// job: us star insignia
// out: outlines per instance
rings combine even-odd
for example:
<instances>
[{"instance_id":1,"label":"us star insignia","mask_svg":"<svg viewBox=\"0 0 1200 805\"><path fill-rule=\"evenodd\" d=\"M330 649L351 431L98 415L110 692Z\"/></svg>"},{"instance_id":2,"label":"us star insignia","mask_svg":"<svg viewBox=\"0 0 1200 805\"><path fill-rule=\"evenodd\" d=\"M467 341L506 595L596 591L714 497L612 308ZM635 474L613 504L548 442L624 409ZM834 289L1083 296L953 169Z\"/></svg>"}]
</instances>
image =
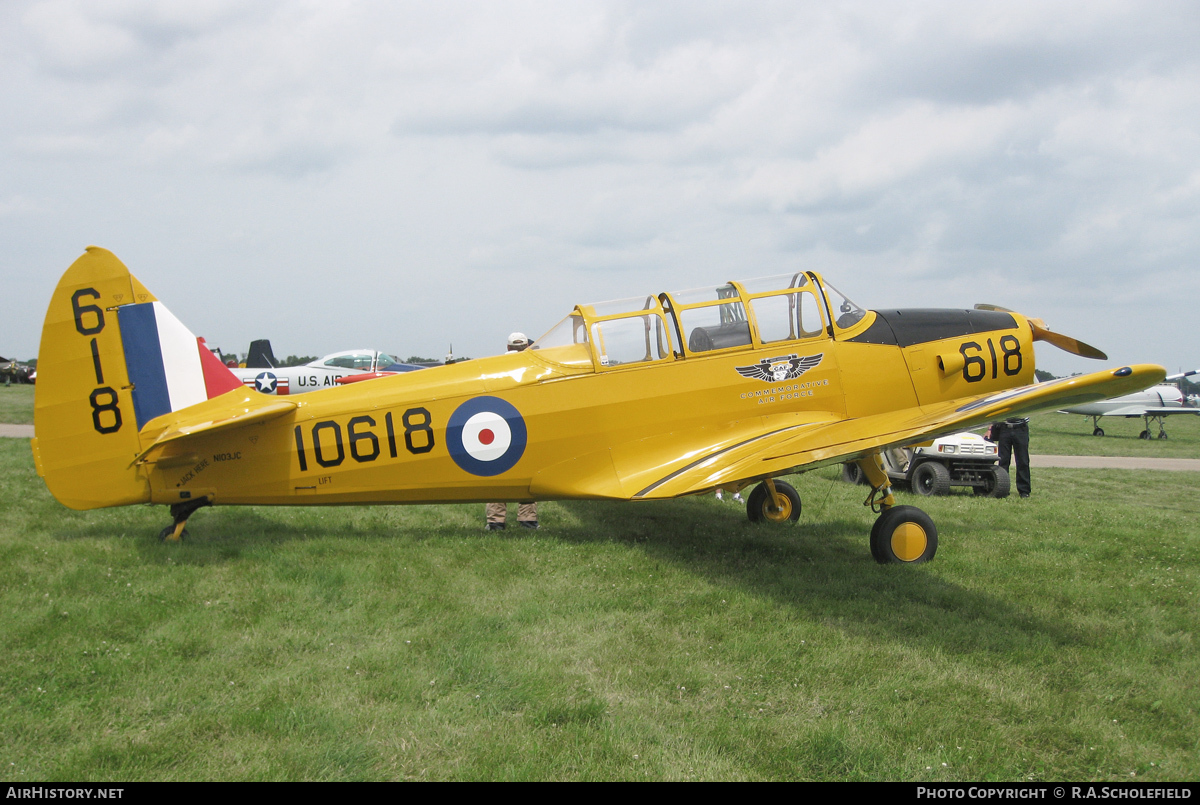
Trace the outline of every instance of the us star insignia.
<instances>
[{"instance_id":1,"label":"us star insignia","mask_svg":"<svg viewBox=\"0 0 1200 805\"><path fill-rule=\"evenodd\" d=\"M744 377L752 379L757 379L769 383L781 382L797 378L801 375L820 364L823 358L823 353L802 358L794 354L769 358L765 358L758 363L750 366L736 367L736 371Z\"/></svg>"},{"instance_id":2,"label":"us star insignia","mask_svg":"<svg viewBox=\"0 0 1200 805\"><path fill-rule=\"evenodd\" d=\"M256 389L263 393L270 393L276 390L277 377L270 373L262 373L255 378Z\"/></svg>"}]
</instances>

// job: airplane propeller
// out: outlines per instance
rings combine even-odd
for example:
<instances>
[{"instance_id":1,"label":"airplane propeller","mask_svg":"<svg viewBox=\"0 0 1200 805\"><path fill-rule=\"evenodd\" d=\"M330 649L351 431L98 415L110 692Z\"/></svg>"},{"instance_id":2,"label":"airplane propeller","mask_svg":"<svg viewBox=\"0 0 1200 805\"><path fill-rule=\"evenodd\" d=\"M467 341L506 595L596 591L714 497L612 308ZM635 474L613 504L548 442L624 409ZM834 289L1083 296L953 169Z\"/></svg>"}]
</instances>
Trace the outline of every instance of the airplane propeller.
<instances>
[{"instance_id":1,"label":"airplane propeller","mask_svg":"<svg viewBox=\"0 0 1200 805\"><path fill-rule=\"evenodd\" d=\"M1035 318L1027 318L1033 333L1033 341L1045 341L1065 351L1082 357L1103 360L1107 360L1107 355L1100 350L1077 339L1048 329L1043 320ZM987 304L976 304L974 309L1012 313L1016 312L1003 307Z\"/></svg>"}]
</instances>

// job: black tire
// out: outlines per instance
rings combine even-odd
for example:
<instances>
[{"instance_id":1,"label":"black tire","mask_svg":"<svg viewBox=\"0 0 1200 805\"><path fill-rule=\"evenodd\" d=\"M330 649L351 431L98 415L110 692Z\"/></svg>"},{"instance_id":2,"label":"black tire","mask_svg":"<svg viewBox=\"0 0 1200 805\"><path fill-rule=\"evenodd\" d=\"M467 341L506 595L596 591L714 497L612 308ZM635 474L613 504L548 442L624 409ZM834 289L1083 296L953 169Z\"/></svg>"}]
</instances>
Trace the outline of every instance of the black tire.
<instances>
[{"instance_id":1,"label":"black tire","mask_svg":"<svg viewBox=\"0 0 1200 805\"><path fill-rule=\"evenodd\" d=\"M169 540L175 529L175 525L169 525L160 531L158 537L159 540L165 542ZM181 533L179 539L181 541L186 539L189 537L189 533L185 527Z\"/></svg>"},{"instance_id":2,"label":"black tire","mask_svg":"<svg viewBox=\"0 0 1200 805\"><path fill-rule=\"evenodd\" d=\"M867 483L863 473L856 463L849 462L841 464L841 479L845 482L857 485L864 485Z\"/></svg>"},{"instance_id":3,"label":"black tire","mask_svg":"<svg viewBox=\"0 0 1200 805\"><path fill-rule=\"evenodd\" d=\"M1164 440L1168 439L1168 435L1165 431L1161 431L1158 435L1158 439L1163 440Z\"/></svg>"},{"instance_id":4,"label":"black tire","mask_svg":"<svg viewBox=\"0 0 1200 805\"><path fill-rule=\"evenodd\" d=\"M1144 430L1139 434L1139 438L1143 440L1149 440L1151 437L1149 430Z\"/></svg>"},{"instance_id":5,"label":"black tire","mask_svg":"<svg viewBox=\"0 0 1200 805\"><path fill-rule=\"evenodd\" d=\"M974 493L978 496L988 496L996 498L1006 498L1011 492L1011 482L1009 474L1006 469L997 465L985 470L981 474L985 483L983 487L974 487Z\"/></svg>"},{"instance_id":6,"label":"black tire","mask_svg":"<svg viewBox=\"0 0 1200 805\"><path fill-rule=\"evenodd\" d=\"M747 498L747 513L751 522L759 522L780 523L797 521L801 513L801 499L796 489L786 482L775 480L774 484L777 492L784 499L782 508L778 510L774 508L769 490L765 482L760 484L753 489Z\"/></svg>"},{"instance_id":7,"label":"black tire","mask_svg":"<svg viewBox=\"0 0 1200 805\"><path fill-rule=\"evenodd\" d=\"M876 561L882 564L917 564L930 561L936 553L938 543L937 530L931 518L919 508L911 506L895 506L883 512L877 519L872 529L870 542L872 555Z\"/></svg>"},{"instance_id":8,"label":"black tire","mask_svg":"<svg viewBox=\"0 0 1200 805\"><path fill-rule=\"evenodd\" d=\"M1103 429L1097 426L1093 429L1092 435L1098 437L1102 437L1106 434Z\"/></svg>"},{"instance_id":9,"label":"black tire","mask_svg":"<svg viewBox=\"0 0 1200 805\"><path fill-rule=\"evenodd\" d=\"M917 466L911 477L911 487L913 492L921 496L946 495L950 493L950 474L948 469L943 465L935 461L927 461Z\"/></svg>"},{"instance_id":10,"label":"black tire","mask_svg":"<svg viewBox=\"0 0 1200 805\"><path fill-rule=\"evenodd\" d=\"M983 473L984 486L974 488L974 494L981 496L988 496L996 498L1004 498L1010 495L1011 487L1011 480L1008 471L1004 468L997 465L990 468Z\"/></svg>"}]
</instances>

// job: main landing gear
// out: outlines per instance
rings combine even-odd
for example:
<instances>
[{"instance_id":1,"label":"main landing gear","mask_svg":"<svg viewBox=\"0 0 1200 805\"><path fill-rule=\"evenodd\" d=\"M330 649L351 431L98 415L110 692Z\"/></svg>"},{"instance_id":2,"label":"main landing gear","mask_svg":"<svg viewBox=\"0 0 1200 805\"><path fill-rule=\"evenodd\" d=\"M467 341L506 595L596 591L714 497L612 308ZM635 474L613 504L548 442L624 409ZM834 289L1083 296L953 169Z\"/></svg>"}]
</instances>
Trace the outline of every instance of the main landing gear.
<instances>
[{"instance_id":1,"label":"main landing gear","mask_svg":"<svg viewBox=\"0 0 1200 805\"><path fill-rule=\"evenodd\" d=\"M877 519L872 529L870 541L872 555L880 564L897 563L917 564L931 560L936 553L938 542L937 529L930 516L915 506L901 505L885 509Z\"/></svg>"},{"instance_id":2,"label":"main landing gear","mask_svg":"<svg viewBox=\"0 0 1200 805\"><path fill-rule=\"evenodd\" d=\"M880 563L918 564L931 560L936 553L938 542L937 529L930 516L917 507L906 505L896 506L889 479L882 465L882 456L877 453L859 460L856 464L872 489L864 504L880 512L871 530L870 545L873 558Z\"/></svg>"},{"instance_id":3,"label":"main landing gear","mask_svg":"<svg viewBox=\"0 0 1200 805\"><path fill-rule=\"evenodd\" d=\"M928 514L914 506L896 505L888 477L883 468L880 455L876 454L843 467L854 467L855 472L849 473L843 468L844 477L848 474L872 487L865 504L880 512L871 530L870 547L873 558L881 564L918 564L931 560L936 553L938 545L937 528ZM767 479L753 489L747 498L747 513L750 521L777 523L796 522L801 512L801 499L795 488L783 481Z\"/></svg>"},{"instance_id":4,"label":"main landing gear","mask_svg":"<svg viewBox=\"0 0 1200 805\"><path fill-rule=\"evenodd\" d=\"M1155 421L1158 426L1157 440L1165 440L1169 438L1165 428L1165 419L1162 415L1158 415L1146 413L1142 415L1145 423L1145 429L1139 433L1138 438L1142 440L1150 440L1155 437L1151 430L1151 422ZM1087 415L1092 419L1094 427L1092 434L1094 436L1103 437L1105 434L1104 430L1099 426L1099 416L1093 415ZM1137 415L1130 415L1125 418L1133 418Z\"/></svg>"},{"instance_id":5,"label":"main landing gear","mask_svg":"<svg viewBox=\"0 0 1200 805\"><path fill-rule=\"evenodd\" d=\"M788 483L772 479L768 479L754 488L747 499L747 513L751 522L763 522L780 523L797 521L801 513L801 499L796 489Z\"/></svg>"},{"instance_id":6,"label":"main landing gear","mask_svg":"<svg viewBox=\"0 0 1200 805\"><path fill-rule=\"evenodd\" d=\"M1168 436L1165 430L1165 418L1162 416L1157 416L1150 414L1145 414L1144 418L1146 429L1139 434L1139 438L1147 440L1151 439L1152 435L1150 431L1151 424L1151 420L1156 420L1159 427L1157 438L1160 440L1166 440Z\"/></svg>"},{"instance_id":7,"label":"main landing gear","mask_svg":"<svg viewBox=\"0 0 1200 805\"><path fill-rule=\"evenodd\" d=\"M185 526L187 521L196 510L212 504L208 498L199 498L175 504L169 508L174 522L162 530L158 536L161 542L179 542L188 535Z\"/></svg>"}]
</instances>

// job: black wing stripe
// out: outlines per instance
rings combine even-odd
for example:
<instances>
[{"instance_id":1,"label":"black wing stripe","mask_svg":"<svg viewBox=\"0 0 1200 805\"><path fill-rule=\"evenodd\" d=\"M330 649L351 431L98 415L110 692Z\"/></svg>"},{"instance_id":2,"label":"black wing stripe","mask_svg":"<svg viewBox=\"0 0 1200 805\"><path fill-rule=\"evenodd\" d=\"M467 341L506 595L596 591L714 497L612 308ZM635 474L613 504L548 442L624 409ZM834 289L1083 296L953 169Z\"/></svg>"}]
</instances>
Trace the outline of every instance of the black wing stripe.
<instances>
[{"instance_id":1,"label":"black wing stripe","mask_svg":"<svg viewBox=\"0 0 1200 805\"><path fill-rule=\"evenodd\" d=\"M665 476L634 495L635 499L647 495L658 487L676 477L720 455L768 437L791 430L801 428L810 423L803 425L793 425L758 435L744 441L716 451L705 456Z\"/></svg>"}]
</instances>

